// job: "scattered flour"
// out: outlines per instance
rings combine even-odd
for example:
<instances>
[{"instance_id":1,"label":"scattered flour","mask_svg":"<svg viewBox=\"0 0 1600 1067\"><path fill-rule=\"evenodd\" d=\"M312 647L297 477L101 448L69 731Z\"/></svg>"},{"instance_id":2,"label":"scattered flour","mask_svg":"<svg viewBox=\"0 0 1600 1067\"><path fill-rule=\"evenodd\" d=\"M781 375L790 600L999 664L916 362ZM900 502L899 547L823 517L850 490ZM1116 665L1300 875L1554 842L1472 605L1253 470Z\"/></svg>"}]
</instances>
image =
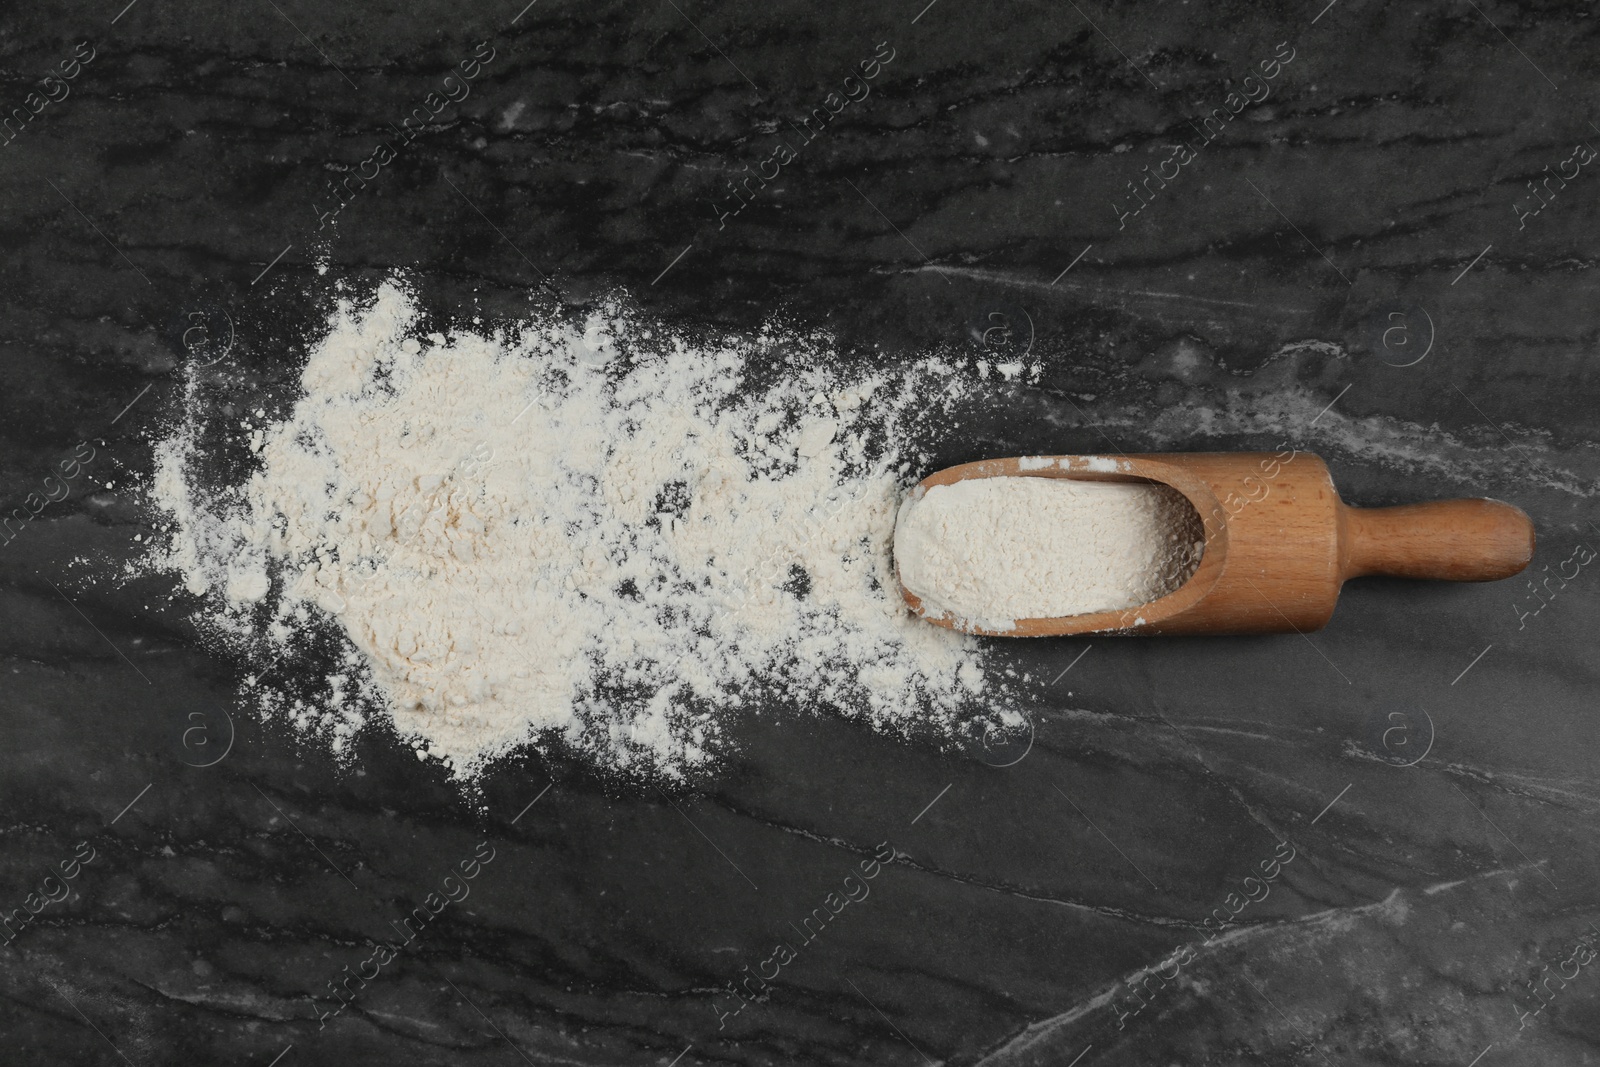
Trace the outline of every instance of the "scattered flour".
<instances>
[{"instance_id":1,"label":"scattered flour","mask_svg":"<svg viewBox=\"0 0 1600 1067\"><path fill-rule=\"evenodd\" d=\"M922 599L926 613L958 618L987 631L1008 631L1022 618L1051 618L1136 607L1175 591L1195 572L1203 549L1203 526L1188 500L1171 487L1142 483L1117 483L1042 477L973 478L933 488L902 505L894 540L894 555L905 587Z\"/></svg>"},{"instance_id":2,"label":"scattered flour","mask_svg":"<svg viewBox=\"0 0 1600 1067\"><path fill-rule=\"evenodd\" d=\"M974 640L916 620L903 605L889 555L897 507L911 469L904 427L930 396L958 393L953 367L933 361L897 371L850 375L833 368L822 341L772 335L694 343L635 321L615 304L584 323L530 322L495 333L418 334L416 303L404 285L389 281L367 302L343 299L302 370L299 397L278 421L259 409L221 434L201 383L191 377L184 424L157 446L152 498L172 523L149 565L178 574L203 634L263 668L248 684L264 710L344 751L375 712L418 749L466 778L517 746L559 741L607 768L676 775L715 756L729 710L778 699L866 719L882 729L970 729L976 715L1020 721Z\"/></svg>"}]
</instances>

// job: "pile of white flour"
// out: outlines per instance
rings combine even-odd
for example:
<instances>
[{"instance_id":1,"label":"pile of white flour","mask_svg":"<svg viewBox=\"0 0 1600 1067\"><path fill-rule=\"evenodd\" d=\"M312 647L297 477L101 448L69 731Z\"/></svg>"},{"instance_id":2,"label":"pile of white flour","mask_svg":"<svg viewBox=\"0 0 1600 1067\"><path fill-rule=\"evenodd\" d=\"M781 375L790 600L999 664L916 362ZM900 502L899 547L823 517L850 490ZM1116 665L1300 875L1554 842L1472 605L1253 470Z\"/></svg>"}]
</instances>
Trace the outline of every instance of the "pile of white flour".
<instances>
[{"instance_id":1,"label":"pile of white flour","mask_svg":"<svg viewBox=\"0 0 1600 1067\"><path fill-rule=\"evenodd\" d=\"M1203 551L1203 526L1185 496L1168 486L1037 477L973 478L933 488L903 504L893 546L900 577L929 614L950 616L994 632L1014 629L1016 619L1059 617L1136 607L1175 591L1195 572Z\"/></svg>"},{"instance_id":2,"label":"pile of white flour","mask_svg":"<svg viewBox=\"0 0 1600 1067\"><path fill-rule=\"evenodd\" d=\"M779 697L895 730L927 723L967 726L977 697L984 713L1015 719L973 641L913 618L902 603L889 555L896 510L910 471L899 426L931 397L960 390L955 368L932 360L902 371L850 376L833 369L820 341L769 334L694 344L612 308L580 325L531 321L506 332L417 335L415 302L403 285L387 283L367 302L343 301L304 366L299 399L281 421L255 413L227 429L251 468L247 476L219 477L213 416L193 380L186 422L157 446L152 498L169 519L152 564L179 573L203 632L257 665L252 691L265 710L344 749L376 712L419 750L466 777L520 744L559 739L606 767L673 775L714 755L729 710Z\"/></svg>"}]
</instances>

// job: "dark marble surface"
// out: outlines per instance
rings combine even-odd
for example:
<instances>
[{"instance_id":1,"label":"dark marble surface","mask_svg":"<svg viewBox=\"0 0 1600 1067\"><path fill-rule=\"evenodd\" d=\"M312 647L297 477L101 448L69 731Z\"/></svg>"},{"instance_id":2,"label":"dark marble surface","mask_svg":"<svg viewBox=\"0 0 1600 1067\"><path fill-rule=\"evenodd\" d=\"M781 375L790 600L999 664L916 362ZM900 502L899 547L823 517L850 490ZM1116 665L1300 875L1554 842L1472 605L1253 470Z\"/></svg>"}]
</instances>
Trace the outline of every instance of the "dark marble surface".
<instances>
[{"instance_id":1,"label":"dark marble surface","mask_svg":"<svg viewBox=\"0 0 1600 1067\"><path fill-rule=\"evenodd\" d=\"M0 105L40 110L1 138L1 488L8 513L88 446L70 489L1 546L0 909L67 885L0 950L5 1063L1074 1064L1582 1064L1600 1059L1596 870L1596 568L1553 577L1596 542L1596 183L1577 146L1595 144L1596 20L1581 4L1182 3L602 4L352 4L108 2L13 6L0 15ZM359 772L254 721L233 697L243 666L209 655L155 583L112 580L147 528L132 487L177 409L180 364L231 329L228 382L241 406L280 399L337 280L363 284L395 266L408 270L438 314L506 315L557 298L577 307L618 286L673 322L745 326L773 315L834 330L847 347L977 346L971 326L1002 314L1046 367L1037 385L999 385L939 441L937 463L1028 452L1271 447L1286 440L1326 456L1347 499L1368 504L1479 493L1515 501L1536 518L1547 605L1522 581L1453 587L1370 580L1350 586L1329 629L1305 638L1017 641L1000 654L1031 674L1032 747L951 753L896 741L806 707L743 723L738 757L693 791L662 795L529 755L465 796L381 733L366 737ZM327 990L456 866L486 854L467 899L451 904L335 1018ZM754 171L881 41L888 65L746 208L727 220L727 181ZM727 991L886 841L894 860L735 1017ZM494 58L325 228L329 184L354 171L481 41ZM1145 207L1127 187L1177 154ZM1205 127L1231 91L1269 96ZM1269 82L1244 76L1293 52Z\"/></svg>"}]
</instances>

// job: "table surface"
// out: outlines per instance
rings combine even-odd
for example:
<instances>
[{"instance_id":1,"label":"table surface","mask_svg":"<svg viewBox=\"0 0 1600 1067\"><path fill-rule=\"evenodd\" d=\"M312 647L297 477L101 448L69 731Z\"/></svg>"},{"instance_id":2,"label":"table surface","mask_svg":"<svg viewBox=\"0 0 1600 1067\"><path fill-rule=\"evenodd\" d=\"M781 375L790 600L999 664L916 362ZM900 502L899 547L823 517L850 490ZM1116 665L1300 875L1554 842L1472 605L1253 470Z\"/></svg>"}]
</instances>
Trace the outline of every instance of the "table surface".
<instances>
[{"instance_id":1,"label":"table surface","mask_svg":"<svg viewBox=\"0 0 1600 1067\"><path fill-rule=\"evenodd\" d=\"M0 691L0 907L17 923L0 958L7 1063L653 1064L1580 1064L1600 1059L1595 876L1596 523L1595 126L1596 21L1578 5L1164 4L780 3L197 3L21 5L0 16L4 260L0 479L10 515L80 446L94 452L68 496L8 530L0 555L6 684ZM117 577L143 547L152 441L174 423L197 340L232 330L227 404L284 396L339 284L367 286L399 267L440 318L590 304L618 288L664 321L743 329L771 318L833 332L843 350L1027 352L1044 367L1037 383L990 382L974 416L937 438L932 466L1004 454L1299 447L1325 457L1346 500L1371 505L1475 494L1511 500L1533 516L1541 542L1528 579L1460 586L1362 579L1319 634L1230 639L1063 639L996 643L996 659L1021 673L1032 742L963 752L898 741L802 703L739 720L737 757L691 790L645 789L532 753L507 762L466 794L381 731L368 732L355 768L253 717L236 696L243 665L207 652L162 580ZM335 1016L330 992L457 863L489 855L471 889ZM798 925L873 856L886 857L864 898L803 939ZM404 142L398 124L475 55L469 93ZM331 220L330 183L356 172L386 138L402 147ZM780 141L795 157L736 215L727 183L770 168ZM775 979L765 964L782 938L799 947Z\"/></svg>"}]
</instances>

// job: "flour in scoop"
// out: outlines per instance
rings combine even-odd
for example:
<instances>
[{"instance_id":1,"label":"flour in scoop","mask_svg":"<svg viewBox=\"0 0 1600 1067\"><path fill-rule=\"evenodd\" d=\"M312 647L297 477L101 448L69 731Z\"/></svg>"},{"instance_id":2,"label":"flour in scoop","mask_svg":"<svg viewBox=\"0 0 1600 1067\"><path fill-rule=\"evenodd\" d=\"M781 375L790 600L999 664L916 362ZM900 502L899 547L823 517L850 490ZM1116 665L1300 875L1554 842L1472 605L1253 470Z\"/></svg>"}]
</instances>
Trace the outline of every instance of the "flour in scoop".
<instances>
[{"instance_id":1,"label":"flour in scoop","mask_svg":"<svg viewBox=\"0 0 1600 1067\"><path fill-rule=\"evenodd\" d=\"M913 495L901 506L893 547L901 581L922 600L926 613L953 617L989 631L1011 631L1017 619L1061 617L1140 606L1175 591L1194 573L1203 552L1203 526L1184 495L1164 485L1027 477L968 479Z\"/></svg>"}]
</instances>

